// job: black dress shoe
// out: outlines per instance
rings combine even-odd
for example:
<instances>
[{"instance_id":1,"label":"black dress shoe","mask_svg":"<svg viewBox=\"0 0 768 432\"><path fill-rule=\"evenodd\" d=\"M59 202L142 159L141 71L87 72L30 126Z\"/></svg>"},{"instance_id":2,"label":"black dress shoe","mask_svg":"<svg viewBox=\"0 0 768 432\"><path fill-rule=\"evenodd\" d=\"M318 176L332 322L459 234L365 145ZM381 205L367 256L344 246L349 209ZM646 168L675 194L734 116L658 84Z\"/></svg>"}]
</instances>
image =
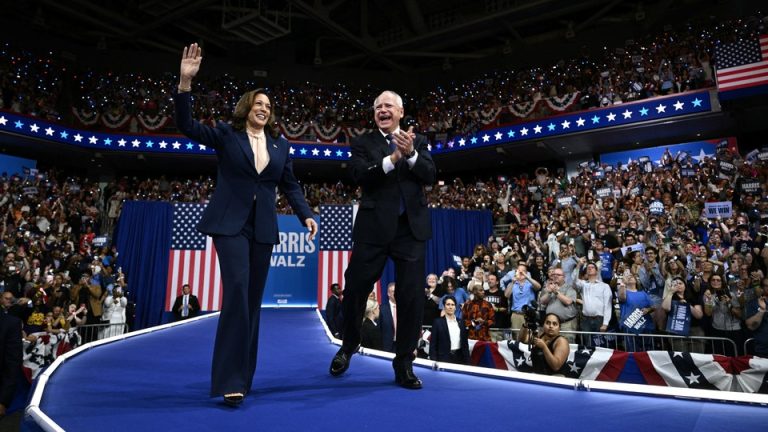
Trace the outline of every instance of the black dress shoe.
<instances>
[{"instance_id":1,"label":"black dress shoe","mask_svg":"<svg viewBox=\"0 0 768 432\"><path fill-rule=\"evenodd\" d=\"M329 371L332 376L340 376L348 369L350 361L351 355L344 351L343 349L339 349L332 360Z\"/></svg>"},{"instance_id":2,"label":"black dress shoe","mask_svg":"<svg viewBox=\"0 0 768 432\"><path fill-rule=\"evenodd\" d=\"M234 407L238 406L242 403L244 399L244 395L240 393L232 393L234 394L229 394L224 396L224 402L228 405Z\"/></svg>"},{"instance_id":3,"label":"black dress shoe","mask_svg":"<svg viewBox=\"0 0 768 432\"><path fill-rule=\"evenodd\" d=\"M422 389L422 381L414 374L411 362L403 363L393 361L393 366L395 373L395 381L400 386L409 389Z\"/></svg>"}]
</instances>

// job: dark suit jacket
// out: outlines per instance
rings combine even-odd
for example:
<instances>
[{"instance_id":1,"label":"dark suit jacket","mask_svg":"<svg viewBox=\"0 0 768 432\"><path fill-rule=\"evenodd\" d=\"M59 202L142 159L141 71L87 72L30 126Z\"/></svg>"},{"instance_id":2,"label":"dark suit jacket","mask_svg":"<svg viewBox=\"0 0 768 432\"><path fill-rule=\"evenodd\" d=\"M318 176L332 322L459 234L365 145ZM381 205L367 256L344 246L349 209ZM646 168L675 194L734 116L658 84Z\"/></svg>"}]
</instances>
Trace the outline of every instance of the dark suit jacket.
<instances>
[{"instance_id":1,"label":"dark suit jacket","mask_svg":"<svg viewBox=\"0 0 768 432\"><path fill-rule=\"evenodd\" d=\"M189 304L190 308L189 313L187 318L189 318L197 316L200 310L200 304L197 297L191 294L190 293ZM180 309L183 304L183 294L177 297L174 303L172 310L176 320L181 320L182 318Z\"/></svg>"},{"instance_id":2,"label":"dark suit jacket","mask_svg":"<svg viewBox=\"0 0 768 432\"><path fill-rule=\"evenodd\" d=\"M391 154L387 141L378 129L352 140L351 145L350 173L355 183L362 187L362 196L353 231L353 241L381 245L388 244L394 239L397 227L400 204L400 191L402 191L409 222L414 238L420 241L425 241L432 236L431 222L423 186L435 183L436 170L424 136L417 135L413 145L419 155L413 168L409 167L404 158L396 164L395 169L385 174L382 165L383 158Z\"/></svg>"},{"instance_id":3,"label":"dark suit jacket","mask_svg":"<svg viewBox=\"0 0 768 432\"><path fill-rule=\"evenodd\" d=\"M361 329L361 345L366 348L381 350L382 349L381 342L381 329L368 318L364 318Z\"/></svg>"},{"instance_id":4,"label":"dark suit jacket","mask_svg":"<svg viewBox=\"0 0 768 432\"><path fill-rule=\"evenodd\" d=\"M325 311L325 319L329 329L332 334L337 336L341 336L342 325L341 302L336 296L333 295L328 298Z\"/></svg>"},{"instance_id":5,"label":"dark suit jacket","mask_svg":"<svg viewBox=\"0 0 768 432\"><path fill-rule=\"evenodd\" d=\"M438 361L450 361L451 341L447 322L445 317L438 317L433 321L429 350L429 355L430 359ZM464 364L469 364L470 356L468 346L468 334L467 330L463 325L459 318L460 338L460 354Z\"/></svg>"},{"instance_id":6,"label":"dark suit jacket","mask_svg":"<svg viewBox=\"0 0 768 432\"><path fill-rule=\"evenodd\" d=\"M0 401L7 409L13 400L17 379L22 370L22 322L18 317L8 314L0 310Z\"/></svg>"},{"instance_id":7,"label":"dark suit jacket","mask_svg":"<svg viewBox=\"0 0 768 432\"><path fill-rule=\"evenodd\" d=\"M260 243L278 244L278 229L275 203L277 186L283 192L303 226L305 219L312 217L312 213L304 198L302 189L294 175L289 154L289 143L282 137L275 139L266 133L266 145L270 160L267 166L260 174L256 171L253 154L246 132L234 130L230 125L219 122L215 128L203 125L193 119L191 115L191 97L189 92L174 94L176 109L176 125L184 135L215 150L218 159L217 186L196 228L206 235L234 235L239 233L245 224L255 201L255 223L253 240Z\"/></svg>"},{"instance_id":8,"label":"dark suit jacket","mask_svg":"<svg viewBox=\"0 0 768 432\"><path fill-rule=\"evenodd\" d=\"M382 336L382 350L390 352L394 352L394 338L395 334L394 325L394 321L391 307L389 302L382 302L380 309L379 325Z\"/></svg>"}]
</instances>

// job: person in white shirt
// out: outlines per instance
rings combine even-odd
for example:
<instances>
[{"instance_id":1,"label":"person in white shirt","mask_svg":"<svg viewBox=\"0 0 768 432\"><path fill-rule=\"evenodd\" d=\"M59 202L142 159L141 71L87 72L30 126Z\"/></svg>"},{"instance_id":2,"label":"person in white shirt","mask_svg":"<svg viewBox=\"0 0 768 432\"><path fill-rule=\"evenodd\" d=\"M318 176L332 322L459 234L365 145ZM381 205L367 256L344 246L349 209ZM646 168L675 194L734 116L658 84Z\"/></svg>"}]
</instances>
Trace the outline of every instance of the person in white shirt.
<instances>
[{"instance_id":1,"label":"person in white shirt","mask_svg":"<svg viewBox=\"0 0 768 432\"><path fill-rule=\"evenodd\" d=\"M581 258L582 265L586 264L586 279L574 279L574 288L581 294L582 310L582 314L580 326L580 331L591 332L606 332L611 318L612 308L612 293L609 285L603 282L599 276L599 271L597 265L591 262L587 264L585 259Z\"/></svg>"}]
</instances>

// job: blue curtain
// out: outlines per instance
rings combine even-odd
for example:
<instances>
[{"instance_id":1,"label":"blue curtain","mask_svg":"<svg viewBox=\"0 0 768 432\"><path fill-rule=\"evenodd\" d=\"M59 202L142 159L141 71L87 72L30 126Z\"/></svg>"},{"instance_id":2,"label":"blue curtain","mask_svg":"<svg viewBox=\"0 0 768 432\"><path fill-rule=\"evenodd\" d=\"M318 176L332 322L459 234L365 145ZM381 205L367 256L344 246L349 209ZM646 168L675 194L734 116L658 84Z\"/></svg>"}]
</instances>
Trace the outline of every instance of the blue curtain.
<instances>
[{"instance_id":1,"label":"blue curtain","mask_svg":"<svg viewBox=\"0 0 768 432\"><path fill-rule=\"evenodd\" d=\"M136 316L133 329L140 329L160 324L163 320L170 248L173 213L173 207L170 203L162 202L129 201L124 204L118 224L116 244L119 252L117 261L126 275L131 300L136 303Z\"/></svg>"},{"instance_id":2,"label":"blue curtain","mask_svg":"<svg viewBox=\"0 0 768 432\"><path fill-rule=\"evenodd\" d=\"M425 275L431 273L435 273L439 276L447 267L456 267L451 256L456 255L460 256L471 255L476 244L486 244L489 237L493 232L493 220L491 211L473 211L446 209L431 209L430 212L433 232L433 236L427 243ZM390 281L394 281L394 263L389 259L382 276L382 301L386 301L386 287Z\"/></svg>"}]
</instances>

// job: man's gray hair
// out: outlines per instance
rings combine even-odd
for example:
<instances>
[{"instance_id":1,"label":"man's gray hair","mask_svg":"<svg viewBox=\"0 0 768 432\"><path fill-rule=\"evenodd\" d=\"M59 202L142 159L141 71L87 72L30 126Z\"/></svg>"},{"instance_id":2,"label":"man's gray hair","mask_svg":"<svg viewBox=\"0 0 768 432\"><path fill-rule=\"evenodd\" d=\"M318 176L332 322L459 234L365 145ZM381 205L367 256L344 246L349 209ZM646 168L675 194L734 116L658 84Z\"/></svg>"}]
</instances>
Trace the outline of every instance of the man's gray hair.
<instances>
[{"instance_id":1,"label":"man's gray hair","mask_svg":"<svg viewBox=\"0 0 768 432\"><path fill-rule=\"evenodd\" d=\"M375 98L373 106L375 110L376 105L378 105L379 98L385 94L389 94L395 97L395 100L398 107L403 108L403 101L401 96L395 92L389 90L385 90L378 96Z\"/></svg>"}]
</instances>

